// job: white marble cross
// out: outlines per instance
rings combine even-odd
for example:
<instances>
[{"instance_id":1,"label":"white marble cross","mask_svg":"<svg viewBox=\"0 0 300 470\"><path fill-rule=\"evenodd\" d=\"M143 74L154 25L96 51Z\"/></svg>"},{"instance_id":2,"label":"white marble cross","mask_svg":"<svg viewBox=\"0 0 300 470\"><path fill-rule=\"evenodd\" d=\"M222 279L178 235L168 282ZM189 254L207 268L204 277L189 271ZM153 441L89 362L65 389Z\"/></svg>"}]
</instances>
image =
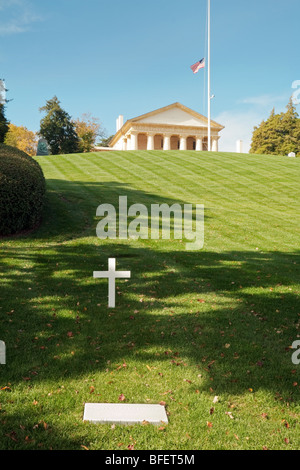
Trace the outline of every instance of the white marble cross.
<instances>
[{"instance_id":1,"label":"white marble cross","mask_svg":"<svg viewBox=\"0 0 300 470\"><path fill-rule=\"evenodd\" d=\"M116 271L116 259L112 258L109 258L109 267L108 271L96 271L93 273L93 277L96 278L108 278L109 282L109 292L108 296L109 300L109 305L108 303L109 308L115 308L115 279L118 278L130 278L131 276L131 272L129 271Z\"/></svg>"}]
</instances>

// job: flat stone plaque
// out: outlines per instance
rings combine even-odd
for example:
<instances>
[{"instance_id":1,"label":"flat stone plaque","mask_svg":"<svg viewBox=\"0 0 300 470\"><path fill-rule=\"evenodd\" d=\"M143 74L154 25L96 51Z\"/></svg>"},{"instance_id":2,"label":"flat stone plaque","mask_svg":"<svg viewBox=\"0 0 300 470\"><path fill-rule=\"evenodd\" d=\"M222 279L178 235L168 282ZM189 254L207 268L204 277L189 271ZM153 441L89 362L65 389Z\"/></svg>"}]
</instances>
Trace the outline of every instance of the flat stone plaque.
<instances>
[{"instance_id":1,"label":"flat stone plaque","mask_svg":"<svg viewBox=\"0 0 300 470\"><path fill-rule=\"evenodd\" d=\"M160 405L144 404L110 404L86 403L84 411L83 421L87 421L100 424L124 424L128 425L141 424L145 422L156 425L168 424L168 418L164 406Z\"/></svg>"}]
</instances>

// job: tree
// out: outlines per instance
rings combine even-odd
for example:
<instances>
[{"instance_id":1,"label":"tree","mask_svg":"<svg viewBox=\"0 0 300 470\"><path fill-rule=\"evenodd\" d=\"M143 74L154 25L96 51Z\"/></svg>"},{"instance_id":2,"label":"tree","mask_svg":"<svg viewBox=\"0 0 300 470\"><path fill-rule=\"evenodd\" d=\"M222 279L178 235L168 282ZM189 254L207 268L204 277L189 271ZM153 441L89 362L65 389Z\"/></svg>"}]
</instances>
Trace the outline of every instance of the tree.
<instances>
[{"instance_id":1,"label":"tree","mask_svg":"<svg viewBox=\"0 0 300 470\"><path fill-rule=\"evenodd\" d=\"M254 128L250 153L263 154L285 155L291 152L295 152L296 154L300 154L300 142L299 138L300 126L300 120L292 100L290 99L285 113L275 114L275 110L273 109L268 119L260 124L260 126Z\"/></svg>"},{"instance_id":2,"label":"tree","mask_svg":"<svg viewBox=\"0 0 300 470\"><path fill-rule=\"evenodd\" d=\"M56 96L48 101L44 107L40 108L40 112L46 112L46 116L41 121L39 135L46 139L53 155L75 153L79 151L79 138L76 132L74 123L73 123L69 114L61 108L58 98Z\"/></svg>"},{"instance_id":3,"label":"tree","mask_svg":"<svg viewBox=\"0 0 300 470\"><path fill-rule=\"evenodd\" d=\"M95 144L97 137L105 135L101 125L101 124L97 118L92 117L90 113L87 113L82 115L81 119L74 120L75 129L79 137L80 141L79 145L82 152L90 152Z\"/></svg>"},{"instance_id":4,"label":"tree","mask_svg":"<svg viewBox=\"0 0 300 470\"><path fill-rule=\"evenodd\" d=\"M37 135L23 126L17 126L13 124L9 124L9 129L6 135L5 140L5 144L10 146L15 147L23 151L29 155L32 156L36 155L37 145Z\"/></svg>"},{"instance_id":5,"label":"tree","mask_svg":"<svg viewBox=\"0 0 300 470\"><path fill-rule=\"evenodd\" d=\"M109 136L111 137L103 137L99 143L99 146L104 147L109 147L109 145L112 140L114 136L114 135Z\"/></svg>"},{"instance_id":6,"label":"tree","mask_svg":"<svg viewBox=\"0 0 300 470\"><path fill-rule=\"evenodd\" d=\"M300 142L296 139L297 120L299 123L299 117L296 111L296 109L291 98L288 105L287 104L287 109L286 113L282 113L280 121L281 126L280 127L281 137L282 135L281 152L283 154L288 154L291 152L300 153Z\"/></svg>"},{"instance_id":7,"label":"tree","mask_svg":"<svg viewBox=\"0 0 300 470\"><path fill-rule=\"evenodd\" d=\"M5 139L5 137L9 129L9 121L6 119L5 114L5 108L3 103L0 103L0 143L4 143Z\"/></svg>"}]
</instances>

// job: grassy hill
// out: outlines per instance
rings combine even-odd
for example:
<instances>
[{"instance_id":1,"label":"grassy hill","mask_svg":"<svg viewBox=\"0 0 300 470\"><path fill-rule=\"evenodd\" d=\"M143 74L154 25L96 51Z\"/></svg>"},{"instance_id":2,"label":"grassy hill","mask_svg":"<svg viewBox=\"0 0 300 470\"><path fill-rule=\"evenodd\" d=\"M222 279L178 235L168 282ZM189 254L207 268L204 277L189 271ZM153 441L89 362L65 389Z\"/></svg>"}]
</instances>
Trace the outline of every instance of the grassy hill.
<instances>
[{"instance_id":1,"label":"grassy hill","mask_svg":"<svg viewBox=\"0 0 300 470\"><path fill-rule=\"evenodd\" d=\"M1 240L0 337L7 344L7 366L0 366L0 449L125 449L133 445L135 449L298 449L300 445L299 421L300 367L292 363L292 345L299 333L299 194L300 160L283 157L214 153L140 151L37 157L47 179L47 201L42 225L36 233ZM103 203L118 205L119 195L128 196L128 204L196 203L205 205L205 243L202 251L188 252L181 240L101 240L96 237L96 208ZM118 402L121 396L128 403L166 403L170 424L156 429L150 426L124 427L96 426L82 422L84 402ZM117 306L112 311L107 308L107 280L93 280L93 270L107 270L107 259L112 256L117 258L117 270L132 270L130 281L117 281Z\"/></svg>"}]
</instances>

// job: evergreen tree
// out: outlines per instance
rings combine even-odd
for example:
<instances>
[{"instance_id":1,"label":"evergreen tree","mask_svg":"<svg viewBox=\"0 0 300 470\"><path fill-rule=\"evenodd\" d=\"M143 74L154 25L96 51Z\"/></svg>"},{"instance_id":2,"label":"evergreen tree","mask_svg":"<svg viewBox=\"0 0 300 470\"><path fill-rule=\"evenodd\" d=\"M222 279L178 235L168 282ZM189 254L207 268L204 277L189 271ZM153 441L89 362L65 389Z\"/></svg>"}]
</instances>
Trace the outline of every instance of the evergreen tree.
<instances>
[{"instance_id":1,"label":"evergreen tree","mask_svg":"<svg viewBox=\"0 0 300 470\"><path fill-rule=\"evenodd\" d=\"M297 121L299 121L299 117L297 113L294 104L291 98L288 105L287 104L287 109L286 113L282 113L281 118L281 129L282 141L280 149L280 154L288 154L291 152L300 153L300 144L299 139L297 142L296 133L297 125Z\"/></svg>"},{"instance_id":2,"label":"evergreen tree","mask_svg":"<svg viewBox=\"0 0 300 470\"><path fill-rule=\"evenodd\" d=\"M104 147L109 147L110 142L111 142L114 136L114 135L109 136L111 137L103 137L100 141L98 145Z\"/></svg>"},{"instance_id":3,"label":"evergreen tree","mask_svg":"<svg viewBox=\"0 0 300 470\"><path fill-rule=\"evenodd\" d=\"M263 154L285 155L291 152L294 152L300 155L300 120L292 100L291 98L290 100L285 113L275 114L275 110L273 109L268 119L260 124L260 126L254 128L250 153Z\"/></svg>"},{"instance_id":4,"label":"evergreen tree","mask_svg":"<svg viewBox=\"0 0 300 470\"><path fill-rule=\"evenodd\" d=\"M5 137L9 129L9 123L5 116L5 111L4 104L1 104L0 102L0 143L4 143L5 139Z\"/></svg>"},{"instance_id":5,"label":"evergreen tree","mask_svg":"<svg viewBox=\"0 0 300 470\"><path fill-rule=\"evenodd\" d=\"M46 102L46 105L39 110L46 112L46 116L41 121L39 134L47 141L53 155L74 153L79 150L79 139L75 129L74 123L72 122L71 118L67 112L61 108L58 98L55 96L54 98Z\"/></svg>"}]
</instances>

